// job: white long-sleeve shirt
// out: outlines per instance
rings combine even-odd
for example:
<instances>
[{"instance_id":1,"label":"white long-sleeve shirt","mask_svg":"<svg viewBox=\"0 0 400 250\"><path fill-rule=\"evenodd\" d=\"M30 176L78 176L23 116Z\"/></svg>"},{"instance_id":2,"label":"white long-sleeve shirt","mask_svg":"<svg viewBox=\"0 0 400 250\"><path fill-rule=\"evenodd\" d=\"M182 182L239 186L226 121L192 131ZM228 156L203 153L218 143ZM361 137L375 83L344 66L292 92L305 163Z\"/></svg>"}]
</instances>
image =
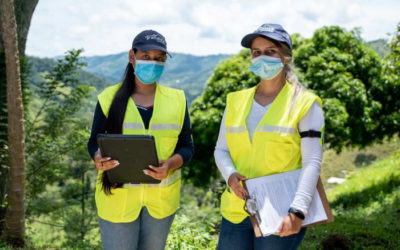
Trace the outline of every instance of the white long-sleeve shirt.
<instances>
[{"instance_id":1,"label":"white long-sleeve shirt","mask_svg":"<svg viewBox=\"0 0 400 250\"><path fill-rule=\"evenodd\" d=\"M295 197L290 207L292 207L302 211L306 216L310 206L320 172L322 157L322 147L318 138L303 137L305 138L301 138L301 145L302 167L300 178ZM225 109L221 124L218 138L214 154L217 166L226 182L233 173L237 172L231 158L226 138L225 127L225 121L226 111ZM324 119L322 109L318 102L314 102L307 114L299 121L298 130L301 132L311 130L320 131L324 124ZM254 133L257 126L271 105L262 106L253 99L252 107L246 121L246 125L249 132L250 139L253 140Z\"/></svg>"}]
</instances>

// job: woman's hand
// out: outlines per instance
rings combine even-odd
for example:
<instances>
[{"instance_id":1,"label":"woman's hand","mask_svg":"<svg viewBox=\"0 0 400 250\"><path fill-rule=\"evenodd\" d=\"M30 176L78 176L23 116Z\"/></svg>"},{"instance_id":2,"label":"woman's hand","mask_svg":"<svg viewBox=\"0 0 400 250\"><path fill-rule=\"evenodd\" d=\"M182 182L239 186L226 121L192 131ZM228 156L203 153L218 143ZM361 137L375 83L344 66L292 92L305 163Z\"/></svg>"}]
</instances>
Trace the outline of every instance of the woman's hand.
<instances>
[{"instance_id":1,"label":"woman's hand","mask_svg":"<svg viewBox=\"0 0 400 250\"><path fill-rule=\"evenodd\" d=\"M244 200L248 197L249 197L248 192L240 185L240 181L242 181L246 180L246 177L243 176L238 173L234 173L229 177L228 182L228 184L231 189L232 189L236 196Z\"/></svg>"},{"instance_id":2,"label":"woman's hand","mask_svg":"<svg viewBox=\"0 0 400 250\"><path fill-rule=\"evenodd\" d=\"M111 169L119 165L119 162L116 160L111 160L111 158L109 157L100 157L99 153L97 152L95 152L94 158L94 162L97 169L103 171Z\"/></svg>"},{"instance_id":3,"label":"woman's hand","mask_svg":"<svg viewBox=\"0 0 400 250\"><path fill-rule=\"evenodd\" d=\"M160 160L159 163L159 167L154 167L156 166L149 165L150 170L147 169L143 170L144 173L154 178L154 179L161 180L165 179L168 175L169 171L177 169L183 165L183 160L182 156L178 154L175 154L166 160Z\"/></svg>"},{"instance_id":4,"label":"woman's hand","mask_svg":"<svg viewBox=\"0 0 400 250\"><path fill-rule=\"evenodd\" d=\"M154 167L156 166L149 165L149 167L151 170L146 169L142 171L145 173L145 174L150 176L155 179L160 180L161 180L165 179L168 175L168 174L170 167L170 162L167 160L160 160L159 163L159 167Z\"/></svg>"},{"instance_id":5,"label":"woman's hand","mask_svg":"<svg viewBox=\"0 0 400 250\"><path fill-rule=\"evenodd\" d=\"M291 213L289 213L283 220L280 225L278 229L278 235L282 237L287 236L298 233L301 230L302 220L295 215Z\"/></svg>"}]
</instances>

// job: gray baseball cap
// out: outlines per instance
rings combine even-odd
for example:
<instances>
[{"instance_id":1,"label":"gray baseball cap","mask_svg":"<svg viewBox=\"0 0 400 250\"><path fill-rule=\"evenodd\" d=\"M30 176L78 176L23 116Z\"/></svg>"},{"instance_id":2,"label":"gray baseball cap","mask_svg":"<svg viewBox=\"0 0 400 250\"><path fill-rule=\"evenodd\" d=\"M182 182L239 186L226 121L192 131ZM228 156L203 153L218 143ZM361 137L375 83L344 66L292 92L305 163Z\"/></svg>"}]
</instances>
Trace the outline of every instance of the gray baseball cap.
<instances>
[{"instance_id":1,"label":"gray baseball cap","mask_svg":"<svg viewBox=\"0 0 400 250\"><path fill-rule=\"evenodd\" d=\"M291 38L290 36L282 26L278 24L273 24L267 23L262 25L256 30L252 33L248 34L244 36L241 42L242 47L251 48L252 41L258 36L262 36L276 41L286 43L289 47L291 51L292 49L292 43Z\"/></svg>"}]
</instances>

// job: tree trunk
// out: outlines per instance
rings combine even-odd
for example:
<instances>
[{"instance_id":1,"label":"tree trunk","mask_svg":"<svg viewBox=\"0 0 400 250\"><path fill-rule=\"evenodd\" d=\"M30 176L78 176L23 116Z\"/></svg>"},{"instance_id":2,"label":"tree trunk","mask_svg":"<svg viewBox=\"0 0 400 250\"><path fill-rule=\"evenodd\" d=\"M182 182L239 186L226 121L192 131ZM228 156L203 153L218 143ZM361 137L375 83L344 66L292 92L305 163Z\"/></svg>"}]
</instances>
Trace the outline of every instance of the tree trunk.
<instances>
[{"instance_id":1,"label":"tree trunk","mask_svg":"<svg viewBox=\"0 0 400 250\"><path fill-rule=\"evenodd\" d=\"M9 172L7 148L7 115L6 108L7 99L6 82L5 59L3 43L3 34L1 24L0 26L0 236L2 233L6 207L4 206L8 183ZM22 59L25 54L25 50L28 32L32 16L38 1L39 0L14 0L15 15L17 24L17 34L19 52ZM21 81L23 92L27 85L26 75L22 70ZM2 11L0 7L0 24L1 22ZM27 100L25 97L23 100L25 104Z\"/></svg>"},{"instance_id":2,"label":"tree trunk","mask_svg":"<svg viewBox=\"0 0 400 250\"><path fill-rule=\"evenodd\" d=\"M15 14L17 25L18 43L18 47L20 55L23 56L25 55L25 51L27 38L32 16L39 0L14 0L14 4ZM3 43L1 35L0 38L0 51L3 50ZM0 34L2 33L2 29L0 26ZM0 12L1 15L1 9Z\"/></svg>"},{"instance_id":3,"label":"tree trunk","mask_svg":"<svg viewBox=\"0 0 400 250\"><path fill-rule=\"evenodd\" d=\"M8 193L8 207L5 219L4 235L6 240L13 245L19 247L24 246L25 226L24 194L25 192L25 164L24 141L24 116L23 109L19 59L16 22L13 0L1 0L2 24L2 32L6 63L7 87L8 132L8 142L9 146L8 150L10 171L10 175Z\"/></svg>"}]
</instances>

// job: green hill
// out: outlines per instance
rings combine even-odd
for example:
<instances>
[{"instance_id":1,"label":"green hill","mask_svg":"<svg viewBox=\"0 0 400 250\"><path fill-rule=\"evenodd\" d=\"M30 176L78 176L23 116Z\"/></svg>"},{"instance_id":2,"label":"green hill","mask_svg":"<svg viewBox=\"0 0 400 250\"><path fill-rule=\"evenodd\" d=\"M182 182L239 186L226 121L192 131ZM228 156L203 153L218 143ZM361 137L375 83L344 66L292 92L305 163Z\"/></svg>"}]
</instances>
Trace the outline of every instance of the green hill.
<instances>
[{"instance_id":1,"label":"green hill","mask_svg":"<svg viewBox=\"0 0 400 250\"><path fill-rule=\"evenodd\" d=\"M223 54L204 56L196 56L188 54L176 53L171 53L172 57L168 59L163 76L160 80L161 84L185 90L189 105L197 96L199 96L205 87L207 79L210 77L215 67L221 60L231 56ZM103 56L94 56L85 58L88 65L85 70L100 76L113 83L121 81L125 68L128 62L127 53L122 53Z\"/></svg>"},{"instance_id":2,"label":"green hill","mask_svg":"<svg viewBox=\"0 0 400 250\"><path fill-rule=\"evenodd\" d=\"M227 54L223 54L203 56L198 56L180 53L171 53L173 57L168 59L164 73L160 81L161 84L185 90L189 105L196 97L198 97L205 88L208 79L212 74L215 67L222 60L231 56ZM122 53L102 56L94 56L86 57L85 60L88 64L81 73L81 79L89 85L95 87L99 91L103 89L107 85L121 81L128 60L126 51ZM32 68L32 72L30 76L30 80L35 86L40 81L40 77L36 74L49 70L54 63L53 59L47 58L29 57L29 64ZM388 53L387 42L384 38L368 42L371 47L379 53L382 57Z\"/></svg>"},{"instance_id":3,"label":"green hill","mask_svg":"<svg viewBox=\"0 0 400 250\"><path fill-rule=\"evenodd\" d=\"M207 81L213 72L215 66L222 60L230 56L225 54L204 56L196 56L188 54L176 53L171 53L173 57L168 59L164 73L159 82L164 85L185 90L189 105L197 96L199 96L205 87ZM87 57L84 59L88 65L80 73L80 79L81 83L95 87L97 91L93 95L93 99L96 94L107 86L114 83L121 81L126 65L128 61L127 57L127 53L122 53L103 56L97 56ZM42 80L39 74L49 70L55 64L55 60L61 56L54 59L48 58L28 57L28 63L30 70L29 80L32 85L33 89L38 86Z\"/></svg>"},{"instance_id":4,"label":"green hill","mask_svg":"<svg viewBox=\"0 0 400 250\"><path fill-rule=\"evenodd\" d=\"M27 59L27 63L29 68L29 75L28 79L31 86L35 88L39 86L43 79L40 75L51 70L56 64L56 60L51 58L42 58L29 56ZM111 82L96 74L83 70L79 72L79 80L81 84L93 86L101 90Z\"/></svg>"},{"instance_id":5,"label":"green hill","mask_svg":"<svg viewBox=\"0 0 400 250\"><path fill-rule=\"evenodd\" d=\"M165 72L160 81L161 84L185 90L187 98L189 104L198 96L200 95L204 88L207 80L212 73L215 66L223 59L230 55L197 56L186 54L176 53L172 53L172 58L169 58L166 67ZM83 108L78 114L79 117L85 117L93 112L96 101L97 94L107 86L121 80L127 62L126 53L112 55L83 58L89 65L79 72L79 83L95 87L96 90L92 92L90 97L87 101ZM39 107L41 102L37 95L37 88L39 88L43 79L42 75L46 72L50 71L56 63L56 59L60 59L62 57L52 58L48 58L28 57L27 61L29 68L29 80L32 96L29 108L32 114Z\"/></svg>"},{"instance_id":6,"label":"green hill","mask_svg":"<svg viewBox=\"0 0 400 250\"><path fill-rule=\"evenodd\" d=\"M327 196L333 210L335 220L333 223L310 227L301 247L301 249L315 249L323 247L325 249L399 249L400 226L398 222L400 219L400 150L398 150L389 157L370 166L364 168L358 169L352 173L344 183L337 186L328 191Z\"/></svg>"},{"instance_id":7,"label":"green hill","mask_svg":"<svg viewBox=\"0 0 400 250\"><path fill-rule=\"evenodd\" d=\"M35 114L41 105L42 101L38 96L37 91L41 84L44 80L42 75L50 71L54 67L56 63L55 59L48 58L28 57L27 62L29 69L28 77L29 85L31 96L27 116ZM94 108L96 104L96 97L99 92L111 83L102 77L90 72L83 70L79 70L79 80L80 84L82 84L95 87L97 89L91 93L90 98L85 101L83 106L77 115L81 118L88 120L90 120L94 111Z\"/></svg>"},{"instance_id":8,"label":"green hill","mask_svg":"<svg viewBox=\"0 0 400 250\"><path fill-rule=\"evenodd\" d=\"M388 41L385 39L379 39L375 40L367 42L382 58L386 56L389 52Z\"/></svg>"}]
</instances>

